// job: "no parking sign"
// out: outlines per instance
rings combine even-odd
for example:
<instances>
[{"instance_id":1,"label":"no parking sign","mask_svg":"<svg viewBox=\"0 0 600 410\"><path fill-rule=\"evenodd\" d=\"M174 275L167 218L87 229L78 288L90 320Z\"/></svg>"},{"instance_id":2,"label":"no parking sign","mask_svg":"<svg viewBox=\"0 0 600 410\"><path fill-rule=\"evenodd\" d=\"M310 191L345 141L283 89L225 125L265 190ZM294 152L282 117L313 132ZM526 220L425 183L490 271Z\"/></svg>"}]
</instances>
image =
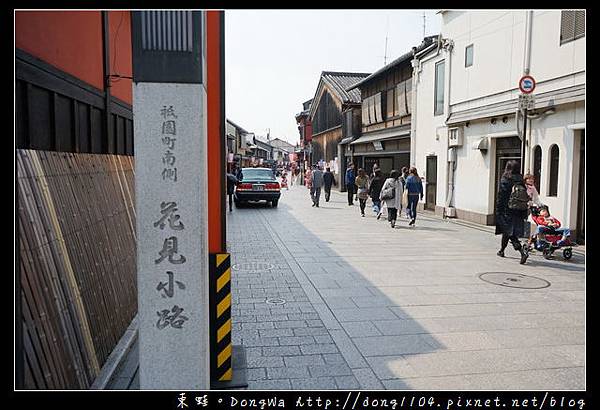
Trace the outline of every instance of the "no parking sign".
<instances>
[{"instance_id":1,"label":"no parking sign","mask_svg":"<svg viewBox=\"0 0 600 410\"><path fill-rule=\"evenodd\" d=\"M524 94L529 94L533 92L535 88L536 84L535 79L531 76L527 75L520 78L519 83L519 87L520 91Z\"/></svg>"}]
</instances>

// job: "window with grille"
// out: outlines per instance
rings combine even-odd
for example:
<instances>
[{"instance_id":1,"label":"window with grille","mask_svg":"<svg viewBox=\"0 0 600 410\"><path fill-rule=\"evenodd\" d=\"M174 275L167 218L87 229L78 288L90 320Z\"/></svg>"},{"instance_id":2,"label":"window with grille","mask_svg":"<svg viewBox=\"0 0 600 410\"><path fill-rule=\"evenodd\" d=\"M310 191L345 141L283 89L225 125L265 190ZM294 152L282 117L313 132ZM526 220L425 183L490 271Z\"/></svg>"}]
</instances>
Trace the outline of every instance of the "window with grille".
<instances>
[{"instance_id":1,"label":"window with grille","mask_svg":"<svg viewBox=\"0 0 600 410\"><path fill-rule=\"evenodd\" d=\"M443 60L436 64L435 69L435 84L434 99L435 97L434 106L434 115L438 115L443 114L444 110L444 87L445 65L445 61Z\"/></svg>"},{"instance_id":2,"label":"window with grille","mask_svg":"<svg viewBox=\"0 0 600 410\"><path fill-rule=\"evenodd\" d=\"M539 194L540 192L541 173L542 155L542 149L538 144L534 149L534 161L533 174L535 179L535 183L534 184Z\"/></svg>"},{"instance_id":3,"label":"window with grille","mask_svg":"<svg viewBox=\"0 0 600 410\"><path fill-rule=\"evenodd\" d=\"M559 148L555 143L550 150L550 168L549 183L548 196L556 197L558 190L558 184L559 162Z\"/></svg>"},{"instance_id":4,"label":"window with grille","mask_svg":"<svg viewBox=\"0 0 600 410\"><path fill-rule=\"evenodd\" d=\"M470 45L465 48L465 67L468 67L473 65L473 44Z\"/></svg>"},{"instance_id":5,"label":"window with grille","mask_svg":"<svg viewBox=\"0 0 600 410\"><path fill-rule=\"evenodd\" d=\"M561 22L560 43L561 45L585 36L585 11L561 11Z\"/></svg>"}]
</instances>

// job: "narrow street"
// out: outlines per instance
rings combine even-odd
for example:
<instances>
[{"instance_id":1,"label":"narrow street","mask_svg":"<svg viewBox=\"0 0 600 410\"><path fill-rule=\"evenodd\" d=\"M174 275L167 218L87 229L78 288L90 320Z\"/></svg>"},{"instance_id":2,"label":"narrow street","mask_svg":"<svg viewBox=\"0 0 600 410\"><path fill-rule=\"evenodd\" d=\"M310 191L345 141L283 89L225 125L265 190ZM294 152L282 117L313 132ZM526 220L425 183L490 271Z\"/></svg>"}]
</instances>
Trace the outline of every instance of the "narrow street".
<instances>
[{"instance_id":1,"label":"narrow street","mask_svg":"<svg viewBox=\"0 0 600 410\"><path fill-rule=\"evenodd\" d=\"M361 218L357 202L351 207L347 205L345 193L333 192L327 204L322 193L320 208L312 208L307 188L299 186L284 191L277 209L261 203L233 210L227 217L228 251L232 254L233 344L244 345L247 357L249 389L489 389L585 389L585 267L583 254L575 252L571 261L565 261L559 253L552 261L533 254L524 266L519 264L518 253L508 248L504 260L496 255L500 238L490 233L419 214L415 228L408 227L405 218L393 230L383 216L378 222L367 204L366 218ZM501 272L497 275L484 275L486 281L505 273L519 275L505 280L504 286L483 281L479 276L487 272Z\"/></svg>"}]
</instances>

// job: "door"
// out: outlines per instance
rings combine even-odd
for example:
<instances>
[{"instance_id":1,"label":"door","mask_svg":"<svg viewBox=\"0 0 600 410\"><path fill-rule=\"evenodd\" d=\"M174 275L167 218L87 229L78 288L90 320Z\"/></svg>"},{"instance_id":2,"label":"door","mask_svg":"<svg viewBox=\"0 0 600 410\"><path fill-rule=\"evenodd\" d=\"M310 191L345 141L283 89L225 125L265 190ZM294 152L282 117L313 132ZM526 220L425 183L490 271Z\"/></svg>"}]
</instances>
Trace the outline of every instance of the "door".
<instances>
[{"instance_id":1,"label":"door","mask_svg":"<svg viewBox=\"0 0 600 410\"><path fill-rule=\"evenodd\" d=\"M426 181L425 204L425 209L435 211L436 200L437 184L437 156L430 156L426 158Z\"/></svg>"},{"instance_id":2,"label":"door","mask_svg":"<svg viewBox=\"0 0 600 410\"><path fill-rule=\"evenodd\" d=\"M520 170L521 162L521 140L517 137L507 137L505 138L496 138L496 167L495 174L494 197L494 214L496 206L497 196L499 186L499 182L507 164L510 161L516 161Z\"/></svg>"},{"instance_id":3,"label":"door","mask_svg":"<svg viewBox=\"0 0 600 410\"><path fill-rule=\"evenodd\" d=\"M577 228L576 226L577 236L576 241L580 244L585 244L585 130L581 130L580 156L579 173L579 188L578 197L577 220Z\"/></svg>"}]
</instances>

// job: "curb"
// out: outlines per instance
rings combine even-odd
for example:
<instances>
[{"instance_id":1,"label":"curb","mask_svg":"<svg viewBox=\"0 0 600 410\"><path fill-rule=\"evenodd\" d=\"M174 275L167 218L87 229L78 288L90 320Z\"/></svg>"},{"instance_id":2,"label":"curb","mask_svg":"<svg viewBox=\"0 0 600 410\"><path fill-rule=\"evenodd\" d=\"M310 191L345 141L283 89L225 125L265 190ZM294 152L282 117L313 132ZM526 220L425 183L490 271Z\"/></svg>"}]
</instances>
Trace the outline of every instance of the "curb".
<instances>
[{"instance_id":1,"label":"curb","mask_svg":"<svg viewBox=\"0 0 600 410\"><path fill-rule=\"evenodd\" d=\"M116 370L124 359L131 346L132 346L138 335L138 315L136 314L125 332L109 356L89 390L104 390L115 373Z\"/></svg>"}]
</instances>

